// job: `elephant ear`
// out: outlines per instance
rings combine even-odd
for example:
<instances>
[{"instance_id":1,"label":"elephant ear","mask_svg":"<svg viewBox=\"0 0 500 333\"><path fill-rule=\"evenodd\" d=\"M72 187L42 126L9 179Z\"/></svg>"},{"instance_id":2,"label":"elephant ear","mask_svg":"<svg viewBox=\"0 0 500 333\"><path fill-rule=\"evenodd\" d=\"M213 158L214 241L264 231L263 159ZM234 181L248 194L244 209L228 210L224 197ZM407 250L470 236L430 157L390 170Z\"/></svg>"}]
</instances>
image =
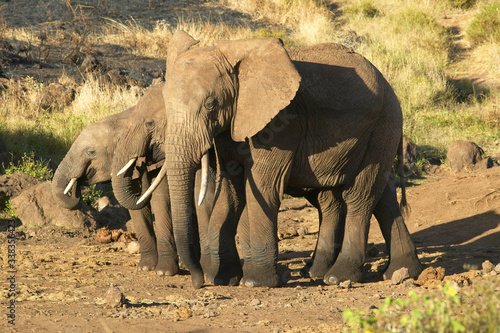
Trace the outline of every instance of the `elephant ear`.
<instances>
[{"instance_id":1,"label":"elephant ear","mask_svg":"<svg viewBox=\"0 0 500 333\"><path fill-rule=\"evenodd\" d=\"M234 141L244 141L256 134L261 130L283 109L288 106L298 90L301 78L289 57L280 39L274 38L259 38L221 42L216 46L236 70L239 85L236 106L236 111L233 117L231 132Z\"/></svg>"},{"instance_id":2,"label":"elephant ear","mask_svg":"<svg viewBox=\"0 0 500 333\"><path fill-rule=\"evenodd\" d=\"M195 39L185 32L181 30L177 30L173 35L170 40L167 49L167 60L166 64L167 72L167 78L170 71L171 71L172 65L175 61L179 55L187 51L191 47L199 43L199 41Z\"/></svg>"}]
</instances>

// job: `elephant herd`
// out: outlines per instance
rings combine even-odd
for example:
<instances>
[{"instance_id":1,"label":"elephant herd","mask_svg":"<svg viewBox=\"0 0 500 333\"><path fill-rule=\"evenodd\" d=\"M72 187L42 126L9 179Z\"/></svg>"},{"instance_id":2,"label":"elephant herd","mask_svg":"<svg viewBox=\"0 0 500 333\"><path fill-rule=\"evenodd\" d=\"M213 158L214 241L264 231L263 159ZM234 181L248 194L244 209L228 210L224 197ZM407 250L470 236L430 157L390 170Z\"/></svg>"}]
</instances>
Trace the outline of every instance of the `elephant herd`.
<instances>
[{"instance_id":1,"label":"elephant herd","mask_svg":"<svg viewBox=\"0 0 500 333\"><path fill-rule=\"evenodd\" d=\"M402 178L402 113L395 93L380 72L367 59L338 44L324 44L301 48L285 49L279 39L269 38L223 41L212 47L193 47L198 42L183 31L177 31L168 43L166 81L149 88L134 107L91 124L80 133L55 173L52 187L54 198L65 208L74 208L80 200L80 185L111 181L116 198L130 213L140 246L139 270L153 270L162 275L175 275L179 269L179 258L190 271L194 288L200 288L206 281L215 285L277 286L282 283L276 271L278 254L277 217L283 193L304 197L319 210L320 226L316 247L311 262L302 270L312 278L321 278L328 284L361 280L371 215L377 218L391 258L383 276L389 279L396 270L406 266L411 277L416 277L422 269L398 204L392 166L396 156L400 165L398 172ZM406 207L404 180L400 207ZM236 248L235 234L239 237L240 252Z\"/></svg>"}]
</instances>

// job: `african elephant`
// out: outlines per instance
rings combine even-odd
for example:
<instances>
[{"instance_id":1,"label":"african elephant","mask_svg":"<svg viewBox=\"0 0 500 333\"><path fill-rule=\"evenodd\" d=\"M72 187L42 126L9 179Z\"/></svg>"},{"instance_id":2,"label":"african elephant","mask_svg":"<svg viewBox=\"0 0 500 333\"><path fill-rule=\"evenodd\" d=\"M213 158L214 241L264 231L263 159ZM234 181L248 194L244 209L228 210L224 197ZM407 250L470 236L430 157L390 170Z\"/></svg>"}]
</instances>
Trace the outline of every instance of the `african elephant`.
<instances>
[{"instance_id":1,"label":"african elephant","mask_svg":"<svg viewBox=\"0 0 500 333\"><path fill-rule=\"evenodd\" d=\"M141 210L147 205L148 200L137 203L143 192L135 189L136 185L135 174L139 173L141 179L146 174L146 170L159 164L163 164L164 155L163 146L163 141L165 126L167 122L165 113L163 96L161 92L161 85L156 85L142 96L137 106L121 129L121 137L114 147L112 161L109 172L115 196L121 205L130 210ZM166 267L159 270L173 274L178 271L177 254L173 237L170 206L170 201L167 178L163 178L160 185L162 188L154 192L151 199L151 205L155 214L158 209L162 212L162 228L158 228L158 217L156 232L159 262L157 267ZM208 223L211 212L211 206L215 189L215 173L211 168L212 177L208 178L206 184L201 184L201 177L196 177L196 192L199 192L201 187L206 188L207 200L195 207L196 213L191 217L197 221L197 228L193 227L193 232L198 232L199 239L194 240L193 245L205 260L203 262L208 268L210 257L207 238ZM145 163L150 167L137 166ZM201 174L201 170L197 172Z\"/></svg>"},{"instance_id":2,"label":"african elephant","mask_svg":"<svg viewBox=\"0 0 500 333\"><path fill-rule=\"evenodd\" d=\"M89 125L80 133L56 171L52 183L53 196L60 206L73 210L78 205L80 198L80 184L84 182L91 184L111 181L111 165L115 150L124 130L135 113L140 113L143 109L156 108L164 109L163 102L157 104L151 103L151 97L155 96L162 100L161 86L157 85L148 89L137 105L122 112L105 118ZM150 201L146 202L141 209L129 211L140 246L141 259L138 265L138 270L154 270L161 275L175 275L178 271L178 258L173 237L168 196L168 186L165 178L160 184L161 190L153 194ZM146 188L159 171L152 166L143 165L139 168L141 179L134 179L129 190L134 193L141 193L141 188ZM159 161L164 158L162 150L156 149L150 153L155 157L149 159ZM157 227L153 229L153 219Z\"/></svg>"},{"instance_id":3,"label":"african elephant","mask_svg":"<svg viewBox=\"0 0 500 333\"><path fill-rule=\"evenodd\" d=\"M276 272L277 246L277 213L285 187L316 189L320 191L337 190L345 207L345 230L342 248L334 264L324 276L326 283L337 283L344 280L359 281L364 260L369 221L377 203L384 195L394 158L402 137L402 114L397 97L381 73L363 57L341 46L334 44L317 45L303 50L299 53L290 52L292 62L279 39L266 38L218 42L218 46L190 49L197 41L180 30L172 38L168 46L167 73L163 94L168 121L165 137L165 161L158 179L166 174L169 182L174 234L180 258L191 272L193 284L198 289L203 283L203 272L193 248L190 230L195 170L211 147L216 150L218 183L210 226L215 217L224 216L229 193L224 190L224 183L242 174L244 179L245 209L248 221L248 248L250 260L244 262L242 283L249 286L278 286L279 278ZM391 246L391 264L406 262L412 277L421 270L410 236L400 241L401 247ZM221 271L232 271L230 263ZM389 225L400 227L394 218ZM391 207L398 206L391 198ZM219 222L223 231L225 222Z\"/></svg>"}]
</instances>

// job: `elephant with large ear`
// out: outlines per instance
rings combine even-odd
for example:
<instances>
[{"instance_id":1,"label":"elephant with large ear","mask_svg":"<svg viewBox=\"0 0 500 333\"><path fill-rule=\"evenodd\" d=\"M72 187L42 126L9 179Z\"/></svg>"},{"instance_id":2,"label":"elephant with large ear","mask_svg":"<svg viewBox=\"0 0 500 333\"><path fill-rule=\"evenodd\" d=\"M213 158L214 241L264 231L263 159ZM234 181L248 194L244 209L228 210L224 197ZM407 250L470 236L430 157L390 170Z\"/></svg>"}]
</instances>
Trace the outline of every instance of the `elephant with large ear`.
<instances>
[{"instance_id":1,"label":"elephant with large ear","mask_svg":"<svg viewBox=\"0 0 500 333\"><path fill-rule=\"evenodd\" d=\"M80 186L84 183L93 184L111 181L111 166L116 147L125 129L135 113L147 108L159 108L162 112L164 108L163 102L155 105L150 100L162 99L161 86L157 85L148 89L137 105L122 112L105 118L89 125L82 131L74 142L56 171L52 183L52 191L55 201L64 208L75 209L80 200ZM175 275L178 271L178 258L172 233L170 213L168 203L164 198L168 191L165 179L159 185L163 190L156 193L139 209L129 211L140 246L141 259L137 266L138 270L153 270L162 275ZM144 165L139 168L141 172L131 181L130 191L140 197L142 188L147 188L158 172L153 166ZM164 157L162 149L157 149L150 154L159 162ZM153 227L153 218L156 224L156 233Z\"/></svg>"},{"instance_id":2,"label":"elephant with large ear","mask_svg":"<svg viewBox=\"0 0 500 333\"><path fill-rule=\"evenodd\" d=\"M165 163L161 172L167 174L172 202L172 215L175 239L180 258L190 270L194 286L199 288L203 283L203 272L195 254L191 233L191 216L193 196L194 172L205 154L213 145L217 153L218 177L222 179L232 172L234 157L225 151L238 151L238 144L247 142L248 150L240 152L239 162L243 167L246 203L249 225L250 265L245 261L242 283L249 286L276 286L280 282L276 271L277 247L276 223L279 205L285 187L340 190L345 208L345 230L342 248L337 259L323 279L328 283L338 283L344 280L359 281L364 260L369 221L377 203L383 195L402 134L402 114L397 97L381 73L362 56L335 44L314 46L305 57L291 61L280 40L268 38L218 42L218 46L189 49L196 41L185 32L176 32L169 43L166 84L163 91L168 122L165 139ZM217 190L212 214L217 215L220 201L226 201L225 192ZM414 245L410 244L396 254L401 257L414 255ZM417 259L408 270L413 273L421 270ZM412 254L404 253L406 248L413 248Z\"/></svg>"}]
</instances>

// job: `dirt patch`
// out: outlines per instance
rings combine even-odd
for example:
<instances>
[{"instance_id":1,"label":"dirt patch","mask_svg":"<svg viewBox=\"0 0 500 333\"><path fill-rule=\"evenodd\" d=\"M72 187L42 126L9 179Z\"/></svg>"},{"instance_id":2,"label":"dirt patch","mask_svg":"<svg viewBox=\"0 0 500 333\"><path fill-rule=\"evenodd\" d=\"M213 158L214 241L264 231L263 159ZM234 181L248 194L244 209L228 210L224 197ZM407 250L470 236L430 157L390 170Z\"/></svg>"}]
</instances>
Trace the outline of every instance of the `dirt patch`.
<instances>
[{"instance_id":1,"label":"dirt patch","mask_svg":"<svg viewBox=\"0 0 500 333\"><path fill-rule=\"evenodd\" d=\"M59 229L18 227L16 288L17 293L15 330L20 331L64 331L71 330L75 332L136 330L184 332L234 332L278 332L299 329L307 331L339 331L342 327L342 310L346 308L367 309L380 306L384 297L404 298L411 289L432 288L440 284L442 279L468 284L479 278L499 278L494 276L482 277L482 263L488 260L496 266L500 260L500 167L457 175L448 175L408 189L408 199L413 211L407 223L418 250L419 257L425 266L434 268L418 284L407 280L397 284L382 280L383 268L387 261L385 246L376 221L372 221L369 239L371 245L365 268L365 283L356 283L342 287L324 285L321 281L301 277L300 270L309 258L315 245L318 228L317 211L304 200L284 199L279 216L280 251L279 258L280 272L289 282L282 288L261 288L206 286L198 290L193 289L190 277L185 270L175 277L158 276L152 272L136 272L139 254L129 254L123 241L104 244L96 243L95 237ZM125 298L124 304L118 307L109 305L107 293L111 285L119 289ZM2 279L7 279L7 261L1 259ZM0 328L11 327L3 319ZM6 253L6 242L2 241L2 253ZM8 232L2 232L1 237L6 239ZM4 290L1 299L7 299Z\"/></svg>"}]
</instances>

